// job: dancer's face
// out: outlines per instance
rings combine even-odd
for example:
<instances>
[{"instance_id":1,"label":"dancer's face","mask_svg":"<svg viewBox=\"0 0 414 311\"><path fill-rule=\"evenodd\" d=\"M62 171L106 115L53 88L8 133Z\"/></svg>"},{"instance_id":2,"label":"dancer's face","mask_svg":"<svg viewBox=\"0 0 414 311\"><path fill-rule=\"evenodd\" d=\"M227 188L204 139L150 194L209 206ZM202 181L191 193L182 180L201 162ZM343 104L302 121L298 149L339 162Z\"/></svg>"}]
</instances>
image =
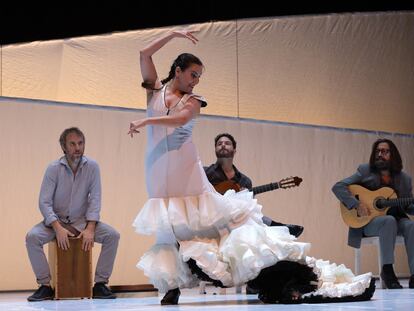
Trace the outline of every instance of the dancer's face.
<instances>
[{"instance_id":1,"label":"dancer's face","mask_svg":"<svg viewBox=\"0 0 414 311\"><path fill-rule=\"evenodd\" d=\"M181 92L186 93L192 93L193 89L199 82L199 80L202 74L203 67L199 65L195 64L191 64L187 69L183 71L178 67L176 70L176 74L175 78L176 78L179 84L179 88Z\"/></svg>"},{"instance_id":2,"label":"dancer's face","mask_svg":"<svg viewBox=\"0 0 414 311\"><path fill-rule=\"evenodd\" d=\"M236 151L234 148L232 141L227 137L223 136L217 141L215 149L217 159L218 158L233 158Z\"/></svg>"}]
</instances>

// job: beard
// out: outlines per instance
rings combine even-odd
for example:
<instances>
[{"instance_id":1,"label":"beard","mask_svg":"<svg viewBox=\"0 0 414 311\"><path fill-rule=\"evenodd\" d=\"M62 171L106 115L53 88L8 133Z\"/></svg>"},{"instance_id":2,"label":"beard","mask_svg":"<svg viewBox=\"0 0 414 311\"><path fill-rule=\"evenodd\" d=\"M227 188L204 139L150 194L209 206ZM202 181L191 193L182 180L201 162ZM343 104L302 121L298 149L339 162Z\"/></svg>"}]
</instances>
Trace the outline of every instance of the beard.
<instances>
[{"instance_id":1,"label":"beard","mask_svg":"<svg viewBox=\"0 0 414 311\"><path fill-rule=\"evenodd\" d=\"M219 151L216 151L216 157L219 158L233 158L234 156L234 151L229 151L220 149Z\"/></svg>"},{"instance_id":2,"label":"beard","mask_svg":"<svg viewBox=\"0 0 414 311\"><path fill-rule=\"evenodd\" d=\"M381 158L376 158L374 163L376 168L379 170L389 170L391 166L390 163L390 161L385 160Z\"/></svg>"},{"instance_id":3,"label":"beard","mask_svg":"<svg viewBox=\"0 0 414 311\"><path fill-rule=\"evenodd\" d=\"M74 165L78 166L82 158L83 154L84 153L79 153L81 154L74 154L70 156L67 156L69 161Z\"/></svg>"}]
</instances>

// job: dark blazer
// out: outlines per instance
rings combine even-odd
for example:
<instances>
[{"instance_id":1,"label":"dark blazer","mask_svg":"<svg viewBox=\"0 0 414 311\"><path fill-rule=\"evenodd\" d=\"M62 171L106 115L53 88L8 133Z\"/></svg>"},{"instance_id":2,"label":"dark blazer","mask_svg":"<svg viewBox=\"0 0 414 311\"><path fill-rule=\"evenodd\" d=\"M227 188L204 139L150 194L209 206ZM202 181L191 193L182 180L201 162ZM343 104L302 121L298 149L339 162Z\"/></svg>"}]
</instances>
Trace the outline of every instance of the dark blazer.
<instances>
[{"instance_id":1,"label":"dark blazer","mask_svg":"<svg viewBox=\"0 0 414 311\"><path fill-rule=\"evenodd\" d=\"M333 186L332 191L341 202L349 209L356 208L359 202L355 197L353 197L348 189L348 185L356 184L360 185L370 190L376 190L382 187L379 173L371 171L369 164L363 164L358 167L357 172L353 174L353 175L338 182ZM391 186L395 191L398 197L413 197L412 190L412 184L411 177L404 172L401 172L393 177L393 185ZM348 241L348 245L356 248L360 248L361 242L363 235L363 228L349 228ZM414 204L411 204L407 210L409 214L414 214Z\"/></svg>"}]
</instances>

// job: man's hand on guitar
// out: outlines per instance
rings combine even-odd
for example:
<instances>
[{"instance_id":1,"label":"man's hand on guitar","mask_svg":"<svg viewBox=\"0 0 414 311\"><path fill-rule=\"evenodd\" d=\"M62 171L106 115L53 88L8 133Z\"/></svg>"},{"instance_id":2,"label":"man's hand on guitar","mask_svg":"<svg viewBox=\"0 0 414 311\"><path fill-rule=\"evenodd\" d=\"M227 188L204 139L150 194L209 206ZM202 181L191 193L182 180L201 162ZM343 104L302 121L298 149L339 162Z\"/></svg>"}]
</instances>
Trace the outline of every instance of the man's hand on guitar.
<instances>
[{"instance_id":1,"label":"man's hand on guitar","mask_svg":"<svg viewBox=\"0 0 414 311\"><path fill-rule=\"evenodd\" d=\"M369 216L371 213L368 207L365 203L361 202L360 202L356 208L357 212L358 217Z\"/></svg>"},{"instance_id":2,"label":"man's hand on guitar","mask_svg":"<svg viewBox=\"0 0 414 311\"><path fill-rule=\"evenodd\" d=\"M359 185L355 184L348 187L352 196L357 199L359 204L354 208L350 209L342 203L340 204L342 217L345 223L352 228L360 228L368 224L375 217L387 215L387 210L393 206L404 206L404 204L410 204L414 203L414 198L409 197L399 198L397 196L395 190L389 187L385 187L375 190L371 190ZM412 219L410 215L407 215Z\"/></svg>"}]
</instances>

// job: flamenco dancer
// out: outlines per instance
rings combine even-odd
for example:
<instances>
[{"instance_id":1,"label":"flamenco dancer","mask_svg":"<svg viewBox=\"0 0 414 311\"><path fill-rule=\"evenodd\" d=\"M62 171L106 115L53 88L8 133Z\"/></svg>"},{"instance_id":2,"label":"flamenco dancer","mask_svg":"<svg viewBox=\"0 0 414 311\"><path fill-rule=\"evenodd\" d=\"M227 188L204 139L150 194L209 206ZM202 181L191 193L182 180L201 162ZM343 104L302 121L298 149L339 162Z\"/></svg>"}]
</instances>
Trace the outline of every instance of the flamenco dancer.
<instances>
[{"instance_id":1,"label":"flamenco dancer","mask_svg":"<svg viewBox=\"0 0 414 311\"><path fill-rule=\"evenodd\" d=\"M354 277L351 271L342 265L334 264L306 256L310 247L309 243L297 242L294 236L290 235L287 227L268 227L262 221L261 207L249 191L229 191L223 195L217 193L208 181L192 140L192 130L201 108L207 106L206 99L192 92L202 76L204 67L199 58L189 53L180 54L173 63L167 77L160 81L151 56L174 38L183 38L195 44L199 42L193 31L181 30L171 32L151 43L140 52L140 62L143 81L142 86L147 90L147 117L131 122L128 134L132 137L147 126L146 182L149 199L140 211L133 224L139 234L156 235L156 243L143 256L137 265L161 293L166 293L161 301L162 305L178 303L181 288L190 288L198 285L200 280L211 280L216 286L231 287L247 283L258 291L260 300L269 303L277 303L362 300L370 299L375 289L370 273Z\"/></svg>"}]
</instances>

